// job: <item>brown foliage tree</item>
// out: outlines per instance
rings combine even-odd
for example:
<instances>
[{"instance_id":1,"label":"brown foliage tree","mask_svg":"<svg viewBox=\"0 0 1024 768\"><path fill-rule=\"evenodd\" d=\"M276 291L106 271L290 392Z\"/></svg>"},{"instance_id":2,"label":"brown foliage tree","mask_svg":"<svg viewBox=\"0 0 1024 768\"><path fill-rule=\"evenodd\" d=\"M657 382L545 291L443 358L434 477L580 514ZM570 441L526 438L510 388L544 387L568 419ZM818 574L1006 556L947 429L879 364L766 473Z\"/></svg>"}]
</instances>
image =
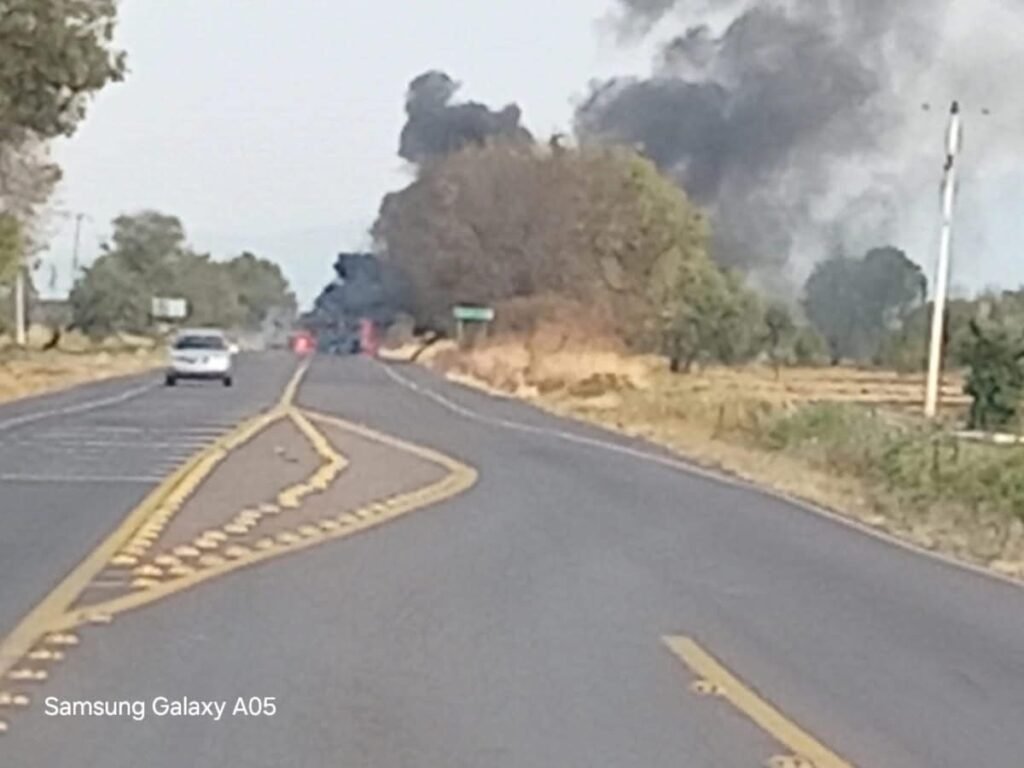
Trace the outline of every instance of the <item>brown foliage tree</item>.
<instances>
[{"instance_id":1,"label":"brown foliage tree","mask_svg":"<svg viewBox=\"0 0 1024 768\"><path fill-rule=\"evenodd\" d=\"M589 307L611 330L635 346L650 349L661 347L667 316L675 305L684 266L715 270L706 253L707 231L703 216L682 191L635 152L622 148L592 147L570 149L494 141L486 146L468 148L424 165L413 185L384 199L374 233L380 253L403 271L413 290L414 312L421 321L444 326L453 304L463 302L495 304L509 299L554 294Z\"/></svg>"}]
</instances>

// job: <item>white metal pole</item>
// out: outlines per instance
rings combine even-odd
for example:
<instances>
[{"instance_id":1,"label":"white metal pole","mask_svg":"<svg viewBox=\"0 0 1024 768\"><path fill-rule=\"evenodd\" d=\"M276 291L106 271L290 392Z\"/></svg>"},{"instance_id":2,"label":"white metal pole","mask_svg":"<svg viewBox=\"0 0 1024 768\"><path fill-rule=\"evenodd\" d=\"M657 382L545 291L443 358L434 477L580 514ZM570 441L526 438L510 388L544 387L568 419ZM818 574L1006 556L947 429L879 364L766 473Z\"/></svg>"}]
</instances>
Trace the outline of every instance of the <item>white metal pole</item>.
<instances>
[{"instance_id":1,"label":"white metal pole","mask_svg":"<svg viewBox=\"0 0 1024 768\"><path fill-rule=\"evenodd\" d=\"M74 241L72 261L72 270L71 279L73 283L77 276L79 269L79 251L81 224L85 214L79 213L75 216L75 224Z\"/></svg>"},{"instance_id":2,"label":"white metal pole","mask_svg":"<svg viewBox=\"0 0 1024 768\"><path fill-rule=\"evenodd\" d=\"M931 420L937 416L940 385L944 323L949 280L952 231L956 190L956 169L955 160L960 148L961 128L961 118L958 104L953 102L947 139L947 152L942 203L942 226L934 296L925 402L925 416Z\"/></svg>"},{"instance_id":3,"label":"white metal pole","mask_svg":"<svg viewBox=\"0 0 1024 768\"><path fill-rule=\"evenodd\" d=\"M15 283L15 342L17 346L22 347L26 346L27 342L26 326L25 273L24 266L20 264L16 272Z\"/></svg>"}]
</instances>

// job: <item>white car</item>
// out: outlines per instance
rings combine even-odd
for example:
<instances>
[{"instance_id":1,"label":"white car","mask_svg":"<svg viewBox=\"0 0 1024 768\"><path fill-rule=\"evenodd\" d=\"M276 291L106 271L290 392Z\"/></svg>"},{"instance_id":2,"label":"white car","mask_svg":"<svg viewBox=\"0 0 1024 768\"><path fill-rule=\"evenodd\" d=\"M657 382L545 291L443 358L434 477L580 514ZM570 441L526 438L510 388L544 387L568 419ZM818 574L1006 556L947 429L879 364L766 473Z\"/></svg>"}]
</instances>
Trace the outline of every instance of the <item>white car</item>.
<instances>
[{"instance_id":1,"label":"white car","mask_svg":"<svg viewBox=\"0 0 1024 768\"><path fill-rule=\"evenodd\" d=\"M209 329L180 330L171 344L169 352L170 361L165 380L167 386L175 386L179 379L203 379L220 380L226 386L230 387L233 383L233 358L237 350L222 331Z\"/></svg>"}]
</instances>

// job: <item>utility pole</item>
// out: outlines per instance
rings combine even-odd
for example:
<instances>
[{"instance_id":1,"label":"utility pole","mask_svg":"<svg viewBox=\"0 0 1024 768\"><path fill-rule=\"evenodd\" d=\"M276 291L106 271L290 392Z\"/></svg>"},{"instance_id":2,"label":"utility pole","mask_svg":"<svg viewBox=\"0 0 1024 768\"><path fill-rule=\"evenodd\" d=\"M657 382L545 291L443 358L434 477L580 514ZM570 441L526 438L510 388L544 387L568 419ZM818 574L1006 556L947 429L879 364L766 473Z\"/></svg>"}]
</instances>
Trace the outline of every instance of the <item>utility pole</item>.
<instances>
[{"instance_id":1,"label":"utility pole","mask_svg":"<svg viewBox=\"0 0 1024 768\"><path fill-rule=\"evenodd\" d=\"M72 261L72 270L71 279L73 284L79 270L79 251L81 224L86 215L82 213L78 213L75 217L76 222L75 227L74 241Z\"/></svg>"},{"instance_id":2,"label":"utility pole","mask_svg":"<svg viewBox=\"0 0 1024 768\"><path fill-rule=\"evenodd\" d=\"M27 343L26 318L26 302L25 265L19 256L19 262L15 278L14 296L15 302L15 342L18 347L25 347Z\"/></svg>"},{"instance_id":3,"label":"utility pole","mask_svg":"<svg viewBox=\"0 0 1024 768\"><path fill-rule=\"evenodd\" d=\"M937 416L940 385L946 303L948 291L952 234L956 189L956 159L961 147L962 121L958 102L954 101L951 107L946 146L946 156L942 195L942 224L933 309L925 401L925 417L933 419Z\"/></svg>"}]
</instances>

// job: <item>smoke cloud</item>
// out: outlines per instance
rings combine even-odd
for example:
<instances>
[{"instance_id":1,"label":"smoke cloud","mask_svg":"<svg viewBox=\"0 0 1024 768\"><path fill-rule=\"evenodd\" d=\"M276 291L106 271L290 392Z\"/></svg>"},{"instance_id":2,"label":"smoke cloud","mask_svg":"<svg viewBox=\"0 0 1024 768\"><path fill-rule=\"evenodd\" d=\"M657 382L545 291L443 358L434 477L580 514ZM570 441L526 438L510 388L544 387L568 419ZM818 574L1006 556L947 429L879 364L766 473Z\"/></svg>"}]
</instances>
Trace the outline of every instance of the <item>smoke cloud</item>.
<instances>
[{"instance_id":1,"label":"smoke cloud","mask_svg":"<svg viewBox=\"0 0 1024 768\"><path fill-rule=\"evenodd\" d=\"M316 299L312 310L302 317L302 326L317 332L321 348L327 351L349 351L358 336L359 320L368 319L383 327L390 325L407 303L405 285L401 278L391 266L380 260L373 253L345 252L339 254L334 264L335 279L327 285Z\"/></svg>"},{"instance_id":2,"label":"smoke cloud","mask_svg":"<svg viewBox=\"0 0 1024 768\"><path fill-rule=\"evenodd\" d=\"M625 31L643 35L678 26L660 49L650 78L619 78L596 84L575 115L580 138L635 144L713 213L716 233L715 256L721 262L765 275L780 274L783 265L803 267L837 249L872 244L898 234L914 198L926 197L940 180L944 113L952 99L991 98L993 77L1005 83L1004 116L1021 98L1013 93L1007 55L1022 63L1011 40L1024 29L1019 13L1004 13L1015 22L1014 35L990 23L974 32L965 29L951 0L620 0ZM991 21L997 2L962 3ZM946 57L954 50L962 54L956 62Z\"/></svg>"},{"instance_id":3,"label":"smoke cloud","mask_svg":"<svg viewBox=\"0 0 1024 768\"><path fill-rule=\"evenodd\" d=\"M455 102L459 84L446 74L435 70L420 75L409 84L406 100L407 121L401 133L399 155L408 161L419 164L433 156L448 154L472 144L484 144L489 138L500 136L530 140L530 135L521 124L521 110L516 104L509 105L498 111L476 102Z\"/></svg>"}]
</instances>

